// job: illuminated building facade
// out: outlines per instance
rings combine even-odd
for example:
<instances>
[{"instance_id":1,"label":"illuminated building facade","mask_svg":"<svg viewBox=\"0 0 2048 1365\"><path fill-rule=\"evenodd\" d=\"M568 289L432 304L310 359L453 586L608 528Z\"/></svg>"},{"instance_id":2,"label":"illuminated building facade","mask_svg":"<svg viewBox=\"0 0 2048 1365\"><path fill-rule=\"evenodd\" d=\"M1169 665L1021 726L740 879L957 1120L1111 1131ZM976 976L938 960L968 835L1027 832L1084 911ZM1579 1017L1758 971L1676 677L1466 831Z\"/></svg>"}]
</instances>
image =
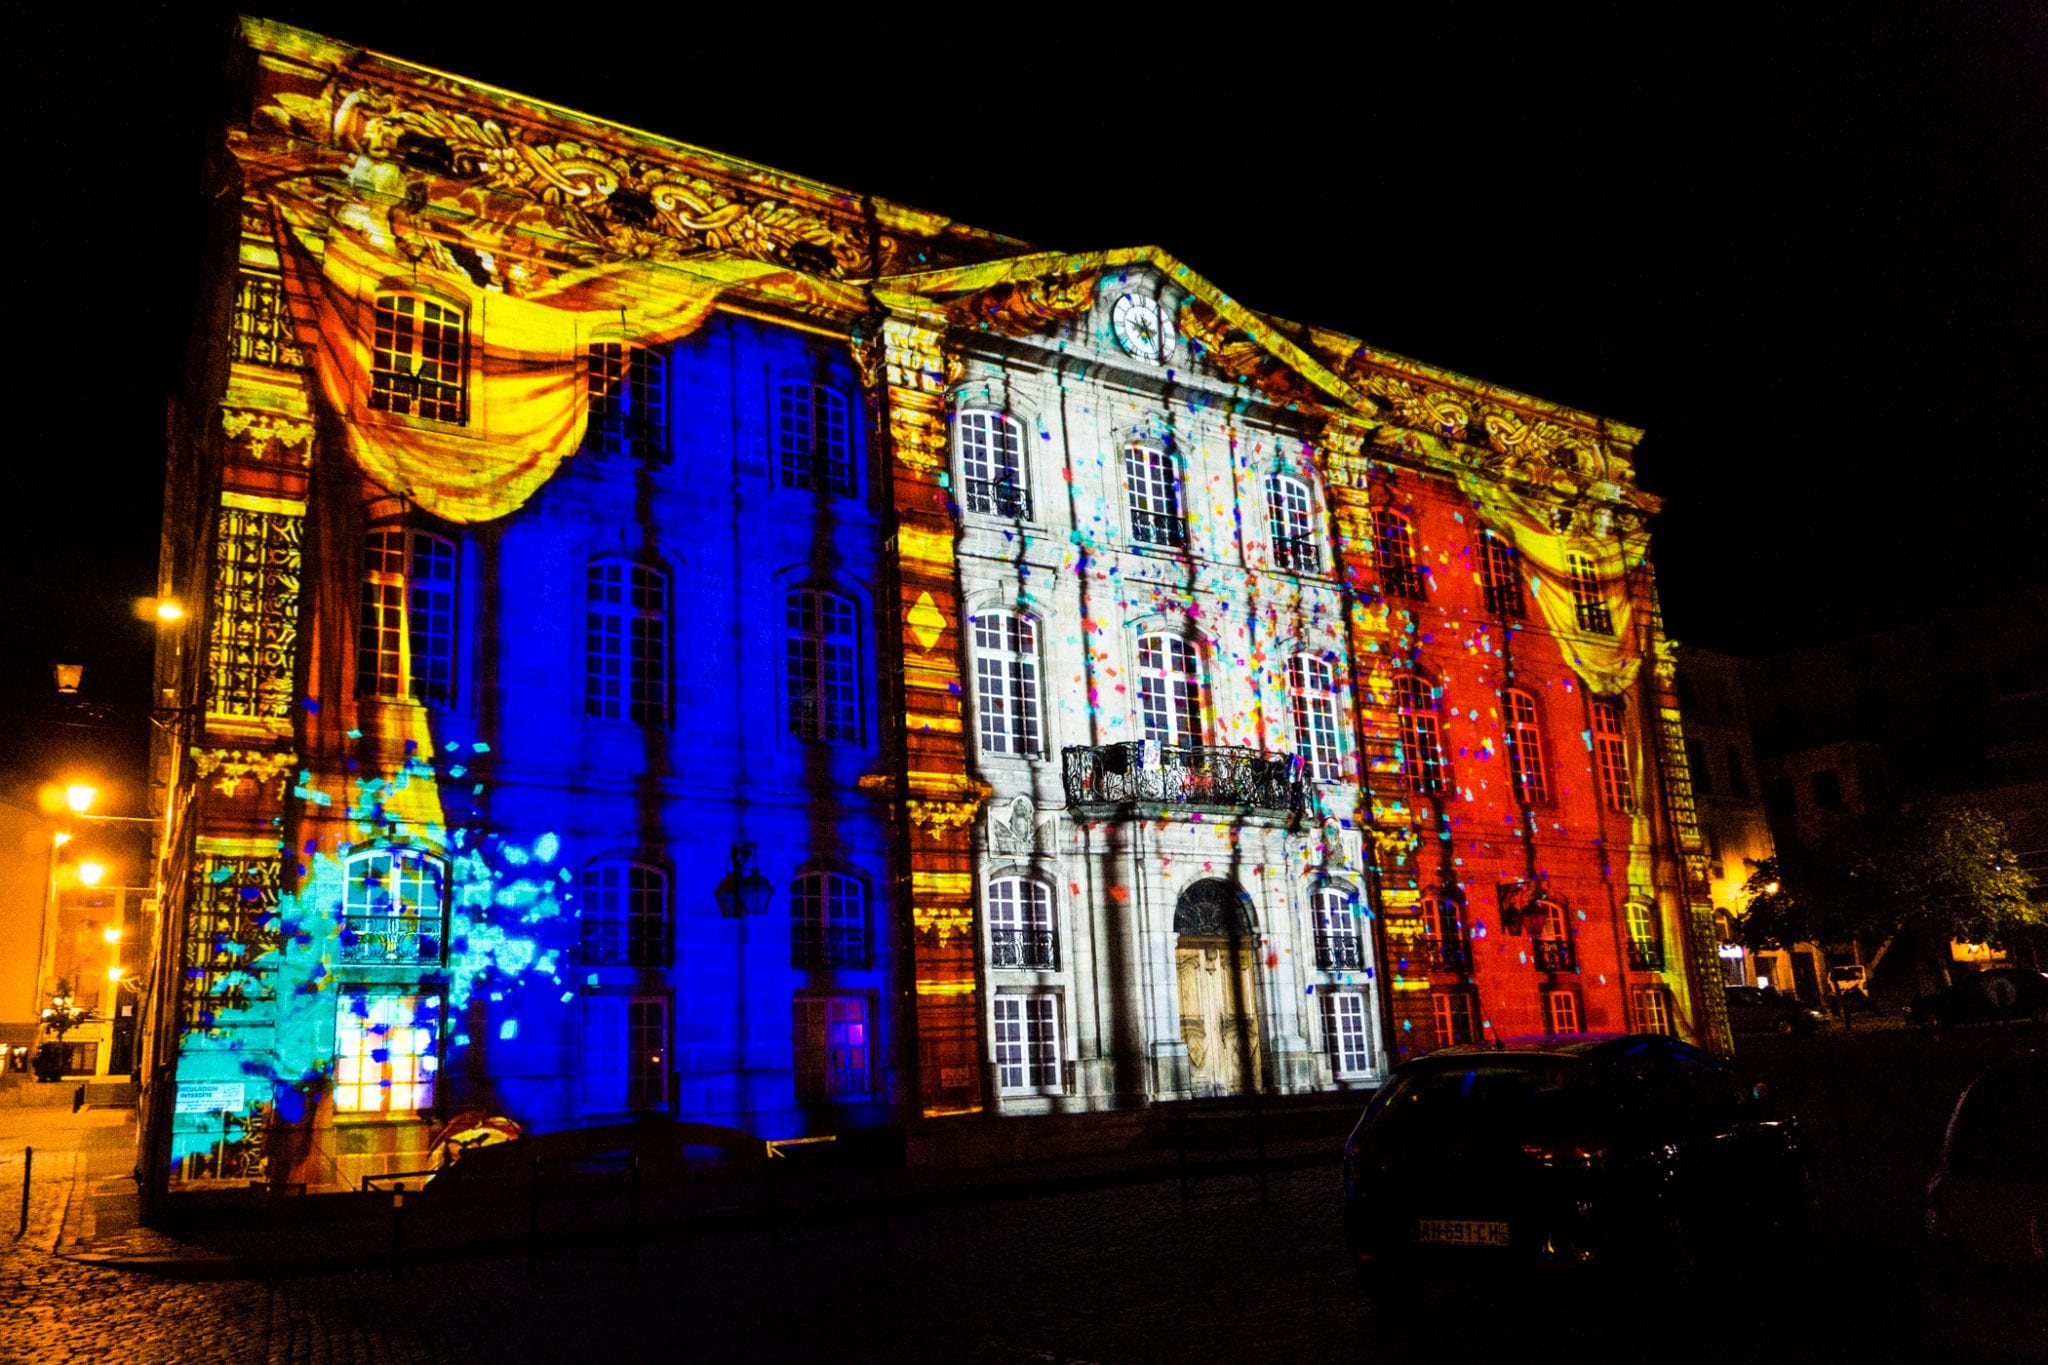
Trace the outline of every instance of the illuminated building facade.
<instances>
[{"instance_id":1,"label":"illuminated building facade","mask_svg":"<svg viewBox=\"0 0 2048 1365\"><path fill-rule=\"evenodd\" d=\"M1371 1083L1402 1055L1482 1037L1651 1026L1719 1037L1719 977L1643 523L1656 502L1632 486L1634 430L1254 314L1157 248L1065 255L638 133L261 21L243 23L213 306L174 444L164 589L206 604L160 660L167 698L195 716L171 754L165 878L179 981L155 1030L151 1121L174 1186L263 1178L324 1188L426 1164L463 1115L506 1116L534 1131L663 1113L767 1134Z\"/></svg>"}]
</instances>

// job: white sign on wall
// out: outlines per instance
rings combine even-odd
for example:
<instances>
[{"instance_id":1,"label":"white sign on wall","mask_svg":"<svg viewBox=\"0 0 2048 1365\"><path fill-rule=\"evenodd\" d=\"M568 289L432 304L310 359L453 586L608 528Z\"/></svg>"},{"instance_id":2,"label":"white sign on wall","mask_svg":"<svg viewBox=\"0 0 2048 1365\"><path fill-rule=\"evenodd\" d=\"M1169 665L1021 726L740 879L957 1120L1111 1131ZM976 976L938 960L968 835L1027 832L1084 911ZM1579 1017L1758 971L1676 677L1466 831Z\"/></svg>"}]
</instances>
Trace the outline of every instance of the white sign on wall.
<instances>
[{"instance_id":1,"label":"white sign on wall","mask_svg":"<svg viewBox=\"0 0 2048 1365\"><path fill-rule=\"evenodd\" d=\"M240 1082L179 1082L177 1089L175 1113L205 1113L236 1112L242 1109L245 1101L244 1084Z\"/></svg>"}]
</instances>

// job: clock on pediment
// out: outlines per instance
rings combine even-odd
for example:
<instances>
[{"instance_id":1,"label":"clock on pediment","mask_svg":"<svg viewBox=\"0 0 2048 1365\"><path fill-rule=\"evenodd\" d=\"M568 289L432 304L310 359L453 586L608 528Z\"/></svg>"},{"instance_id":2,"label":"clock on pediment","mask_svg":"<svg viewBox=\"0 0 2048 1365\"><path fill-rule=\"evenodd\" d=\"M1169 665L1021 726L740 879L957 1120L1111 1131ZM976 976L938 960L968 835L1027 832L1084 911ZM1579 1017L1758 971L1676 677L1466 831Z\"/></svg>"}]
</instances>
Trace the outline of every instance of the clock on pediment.
<instances>
[{"instance_id":1,"label":"clock on pediment","mask_svg":"<svg viewBox=\"0 0 2048 1365\"><path fill-rule=\"evenodd\" d=\"M1161 361L1171 352L1173 345L1172 327L1156 298L1136 293L1125 293L1116 300L1112 310L1112 329L1118 344L1132 357L1155 362Z\"/></svg>"}]
</instances>

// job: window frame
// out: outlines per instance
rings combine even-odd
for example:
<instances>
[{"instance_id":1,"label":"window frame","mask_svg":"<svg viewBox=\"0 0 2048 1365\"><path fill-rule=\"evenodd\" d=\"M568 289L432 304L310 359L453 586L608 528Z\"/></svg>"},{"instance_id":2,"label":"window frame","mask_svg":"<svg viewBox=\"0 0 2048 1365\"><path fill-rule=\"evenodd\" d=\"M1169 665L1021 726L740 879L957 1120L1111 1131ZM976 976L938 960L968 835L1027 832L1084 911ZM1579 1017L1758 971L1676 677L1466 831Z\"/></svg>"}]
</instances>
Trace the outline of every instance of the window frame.
<instances>
[{"instance_id":1,"label":"window frame","mask_svg":"<svg viewBox=\"0 0 2048 1365\"><path fill-rule=\"evenodd\" d=\"M443 1043L444 992L438 983L375 984L351 982L337 990L333 1053L333 1081L329 1094L336 1115L357 1119L404 1118L435 1112L439 1096L438 1084ZM410 1000L405 1023L375 1020L375 1000ZM430 1035L425 1045L402 1051L391 1048L393 1031L406 1030ZM397 1057L412 1059L411 1079L395 1082L391 1070ZM410 1104L392 1104L396 1084L411 1087ZM361 1102L372 1091L384 1100L374 1106ZM372 1066L380 1073L373 1081L364 1074ZM350 1003L356 998L364 1002L359 1014ZM428 1023L420 1022L422 1007L429 1012ZM364 1020L362 1027L349 1021Z\"/></svg>"},{"instance_id":2,"label":"window frame","mask_svg":"<svg viewBox=\"0 0 2048 1365\"><path fill-rule=\"evenodd\" d=\"M1418 907L1422 921L1421 950L1429 965L1442 970L1465 971L1469 964L1469 948L1463 922L1463 903L1460 898L1437 891L1424 891L1419 898Z\"/></svg>"},{"instance_id":3,"label":"window frame","mask_svg":"<svg viewBox=\"0 0 2048 1365\"><path fill-rule=\"evenodd\" d=\"M1519 554L1508 539L1490 528L1482 527L1479 539L1480 580L1484 609L1495 617L1508 620L1526 620L1526 598L1516 561Z\"/></svg>"},{"instance_id":4,"label":"window frame","mask_svg":"<svg viewBox=\"0 0 2048 1365\"><path fill-rule=\"evenodd\" d=\"M1542 896L1532 905L1531 914L1535 920L1531 938L1531 956L1538 971L1569 972L1576 969L1575 947L1571 913L1562 901L1550 896Z\"/></svg>"},{"instance_id":5,"label":"window frame","mask_svg":"<svg viewBox=\"0 0 2048 1365\"><path fill-rule=\"evenodd\" d=\"M1402 774L1413 791L1433 795L1447 791L1448 781L1445 768L1439 690L1428 678L1409 670L1395 675L1392 688L1400 737Z\"/></svg>"},{"instance_id":6,"label":"window frame","mask_svg":"<svg viewBox=\"0 0 2048 1365\"><path fill-rule=\"evenodd\" d=\"M828 586L811 584L787 588L783 595L785 732L810 743L860 745L866 732L861 688L863 644L859 603L850 595Z\"/></svg>"},{"instance_id":7,"label":"window frame","mask_svg":"<svg viewBox=\"0 0 2048 1365\"><path fill-rule=\"evenodd\" d=\"M1430 992L1432 1011L1432 1025L1438 1047L1476 1044L1483 1038L1484 1024L1480 1016L1476 993L1468 988L1454 987L1450 988L1433 988ZM1461 1022L1463 1036L1459 1036Z\"/></svg>"},{"instance_id":8,"label":"window frame","mask_svg":"<svg viewBox=\"0 0 2048 1365\"><path fill-rule=\"evenodd\" d=\"M1295 751L1301 762L1303 777L1310 782L1333 784L1344 781L1339 738L1336 671L1326 661L1305 651L1289 655L1286 665L1289 712Z\"/></svg>"},{"instance_id":9,"label":"window frame","mask_svg":"<svg viewBox=\"0 0 2048 1365\"><path fill-rule=\"evenodd\" d=\"M1501 693L1504 740L1513 785L1518 799L1526 805L1548 805L1550 797L1541 713L1534 693L1520 688L1507 688ZM1524 705L1517 708L1517 699Z\"/></svg>"},{"instance_id":10,"label":"window frame","mask_svg":"<svg viewBox=\"0 0 2048 1365\"><path fill-rule=\"evenodd\" d=\"M1543 1015L1547 1037L1563 1037L1580 1035L1585 1031L1583 1010L1577 990L1569 987L1546 987L1542 993ZM1570 1027L1560 1027L1561 1022Z\"/></svg>"},{"instance_id":11,"label":"window frame","mask_svg":"<svg viewBox=\"0 0 2048 1365\"><path fill-rule=\"evenodd\" d=\"M616 338L597 338L586 349L586 391L588 406L585 446L605 456L666 461L670 455L668 362L659 351Z\"/></svg>"},{"instance_id":12,"label":"window frame","mask_svg":"<svg viewBox=\"0 0 2048 1365\"><path fill-rule=\"evenodd\" d=\"M1003 971L1057 971L1061 968L1057 902L1052 885L1041 878L1012 873L990 878L983 895L989 934L988 968ZM998 939L999 934L1015 935L1014 940Z\"/></svg>"},{"instance_id":13,"label":"window frame","mask_svg":"<svg viewBox=\"0 0 2048 1365\"><path fill-rule=\"evenodd\" d=\"M1676 1038L1674 1015L1668 991L1661 984L1631 987L1631 1001L1637 1031L1655 1033Z\"/></svg>"},{"instance_id":14,"label":"window frame","mask_svg":"<svg viewBox=\"0 0 2048 1365\"><path fill-rule=\"evenodd\" d=\"M1029 521L1032 512L1023 424L1008 412L983 408L960 409L955 418L955 440L961 483L961 504L970 514L1012 521Z\"/></svg>"},{"instance_id":15,"label":"window frame","mask_svg":"<svg viewBox=\"0 0 2048 1365\"><path fill-rule=\"evenodd\" d=\"M809 378L790 378L776 382L771 416L777 483L782 488L833 496L856 497L859 489L851 401L837 386ZM824 451L820 458L818 431L825 431ZM802 418L800 431L796 418Z\"/></svg>"},{"instance_id":16,"label":"window frame","mask_svg":"<svg viewBox=\"0 0 2048 1365\"><path fill-rule=\"evenodd\" d=\"M1340 1081L1362 1079L1375 1074L1365 991L1347 989L1317 993L1321 996L1325 1047L1334 1078ZM1356 1050L1344 1047L1347 1037L1356 1038ZM1346 1023L1355 1023L1355 1029L1346 1029ZM1347 1065L1347 1058L1354 1058L1355 1064Z\"/></svg>"},{"instance_id":17,"label":"window frame","mask_svg":"<svg viewBox=\"0 0 2048 1365\"><path fill-rule=\"evenodd\" d=\"M468 374L470 354L468 310L432 295L408 290L379 290L372 301L369 408L392 415L467 426L469 414ZM427 385L434 389L431 397L422 394ZM421 307L401 310L400 302ZM431 378L423 373L430 364L434 368ZM403 368L400 362L408 360L411 368Z\"/></svg>"},{"instance_id":18,"label":"window frame","mask_svg":"<svg viewBox=\"0 0 2048 1365\"><path fill-rule=\"evenodd\" d=\"M1611 812L1630 814L1635 812L1635 796L1626 740L1626 713L1620 701L1612 698L1596 698L1591 701L1594 758L1598 787L1603 805Z\"/></svg>"},{"instance_id":19,"label":"window frame","mask_svg":"<svg viewBox=\"0 0 2048 1365\"><path fill-rule=\"evenodd\" d=\"M1366 967L1364 947L1357 920L1357 895L1348 888L1334 882L1319 882L1310 890L1309 903L1316 970L1327 973L1362 972Z\"/></svg>"},{"instance_id":20,"label":"window frame","mask_svg":"<svg viewBox=\"0 0 2048 1365\"><path fill-rule=\"evenodd\" d=\"M447 860L428 850L402 844L376 844L354 849L342 857L342 892L337 908L338 958L353 967L438 968L446 963L450 902ZM389 946L381 956L364 953L365 944L382 940L394 945L403 937L415 945L408 953ZM399 884L413 887L415 899L408 902L394 886L400 864L412 864L418 870ZM421 912L420 892L430 887L434 903L429 911ZM356 871L380 859L386 865L382 874ZM372 930L368 925L388 923L399 927ZM398 905L399 911L379 910L381 894L383 906Z\"/></svg>"},{"instance_id":21,"label":"window frame","mask_svg":"<svg viewBox=\"0 0 2048 1365\"><path fill-rule=\"evenodd\" d=\"M1379 574L1382 591L1387 595L1421 603L1429 601L1427 574L1421 563L1413 523L1408 517L1390 507L1372 508L1371 521L1375 564Z\"/></svg>"},{"instance_id":22,"label":"window frame","mask_svg":"<svg viewBox=\"0 0 2048 1365\"><path fill-rule=\"evenodd\" d=\"M1166 446L1154 442L1132 441L1124 445L1123 480L1132 547L1150 550L1187 550L1189 539L1180 462ZM1151 505L1155 500L1164 504L1164 510L1155 510Z\"/></svg>"},{"instance_id":23,"label":"window frame","mask_svg":"<svg viewBox=\"0 0 2048 1365\"><path fill-rule=\"evenodd\" d=\"M1048 748L1045 737L1037 618L1027 613L999 607L969 615L968 624L973 647L976 729L982 755L1030 759L1044 757Z\"/></svg>"},{"instance_id":24,"label":"window frame","mask_svg":"<svg viewBox=\"0 0 2048 1365\"><path fill-rule=\"evenodd\" d=\"M602 555L587 562L585 575L584 710L585 718L650 726L668 726L672 717L671 676L673 582L665 569L636 559ZM648 601L650 589L658 589L658 600ZM617 579L600 576L619 569ZM616 661L616 671L599 666Z\"/></svg>"},{"instance_id":25,"label":"window frame","mask_svg":"<svg viewBox=\"0 0 2048 1365\"><path fill-rule=\"evenodd\" d=\"M859 1103L872 1099L874 1083L873 996L863 992L808 992L792 997L794 1091L799 1104ZM836 1065L839 1053L859 1057L857 1066ZM858 1027L858 1037L835 1036L834 1028ZM835 1007L845 1008L845 1018L834 1019Z\"/></svg>"},{"instance_id":26,"label":"window frame","mask_svg":"<svg viewBox=\"0 0 2048 1365\"><path fill-rule=\"evenodd\" d=\"M990 1050L998 1094L1009 1096L1061 1094L1065 1092L1059 993L1047 991L1019 992L1003 991L992 996L990 1016ZM1006 1005L1015 1009L1016 1019L1005 1021ZM1015 1037L1005 1037L1006 1025L1015 1025ZM1034 1036L1033 1025L1043 1025L1043 1031ZM1014 1067L1015 1079L1008 1079Z\"/></svg>"},{"instance_id":27,"label":"window frame","mask_svg":"<svg viewBox=\"0 0 2048 1365\"><path fill-rule=\"evenodd\" d=\"M1315 492L1308 481L1283 471L1269 472L1266 481L1266 497L1271 559L1275 566L1285 571L1299 574L1320 575L1323 571L1320 537L1317 533Z\"/></svg>"},{"instance_id":28,"label":"window frame","mask_svg":"<svg viewBox=\"0 0 2048 1365\"><path fill-rule=\"evenodd\" d=\"M384 523L369 527L364 534L355 636L355 694L359 700L452 706L457 698L460 609L460 545L454 538L407 523ZM445 566L446 573L422 576L423 555L428 566ZM431 675L437 663L446 677L438 683ZM387 567L394 556L399 568Z\"/></svg>"},{"instance_id":29,"label":"window frame","mask_svg":"<svg viewBox=\"0 0 2048 1365\"><path fill-rule=\"evenodd\" d=\"M595 860L586 866L578 881L579 899L578 962L586 966L666 969L674 965L675 941L671 877L665 867L643 859L619 858ZM616 896L619 911L592 914L602 901ZM607 874L618 873L620 885L609 887L602 884ZM617 925L617 934L592 933ZM616 954L607 947L613 937L619 945Z\"/></svg>"},{"instance_id":30,"label":"window frame","mask_svg":"<svg viewBox=\"0 0 2048 1365\"><path fill-rule=\"evenodd\" d=\"M1144 740L1172 748L1197 748L1206 744L1208 699L1205 664L1201 648L1181 635L1164 629L1143 632L1137 640L1139 721ZM1178 655L1185 663L1184 669L1169 668L1167 662ZM1161 733L1152 720L1155 710L1166 723ZM1163 648L1147 651L1152 641L1165 641ZM1147 661L1148 652L1155 656L1153 663ZM1184 733L1181 722L1192 727Z\"/></svg>"},{"instance_id":31,"label":"window frame","mask_svg":"<svg viewBox=\"0 0 2048 1365\"><path fill-rule=\"evenodd\" d=\"M1611 637L1615 635L1612 614L1594 556L1578 550L1569 550L1566 556L1567 577L1575 609L1575 616L1579 630L1585 633Z\"/></svg>"},{"instance_id":32,"label":"window frame","mask_svg":"<svg viewBox=\"0 0 2048 1365\"><path fill-rule=\"evenodd\" d=\"M865 880L837 868L809 868L792 877L788 893L792 969L813 972L868 969L874 961L868 890Z\"/></svg>"},{"instance_id":33,"label":"window frame","mask_svg":"<svg viewBox=\"0 0 2048 1365\"><path fill-rule=\"evenodd\" d=\"M625 1108L631 1112L658 1112L668 1110L671 1101L673 1062L673 1014L667 994L637 994L625 997L625 1026L626 1066ZM636 1011L644 1012L650 1005L660 1014L655 1036L659 1048L649 1062L641 1062L647 1032L644 1022L635 1018ZM644 1089L651 1076L657 1088L651 1095Z\"/></svg>"}]
</instances>

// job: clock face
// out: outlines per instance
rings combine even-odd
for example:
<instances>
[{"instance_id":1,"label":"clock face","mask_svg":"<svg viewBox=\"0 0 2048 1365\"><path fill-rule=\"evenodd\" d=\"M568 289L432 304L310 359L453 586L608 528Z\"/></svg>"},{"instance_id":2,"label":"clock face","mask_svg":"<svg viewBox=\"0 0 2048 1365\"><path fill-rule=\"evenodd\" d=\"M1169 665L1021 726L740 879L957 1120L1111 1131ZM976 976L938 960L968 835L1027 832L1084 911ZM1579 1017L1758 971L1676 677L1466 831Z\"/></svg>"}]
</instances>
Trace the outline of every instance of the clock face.
<instances>
[{"instance_id":1,"label":"clock face","mask_svg":"<svg viewBox=\"0 0 2048 1365\"><path fill-rule=\"evenodd\" d=\"M1114 304L1112 316L1113 331L1118 342L1130 355L1155 362L1162 359L1171 351L1172 341L1168 324L1156 299L1134 294L1124 294Z\"/></svg>"}]
</instances>

